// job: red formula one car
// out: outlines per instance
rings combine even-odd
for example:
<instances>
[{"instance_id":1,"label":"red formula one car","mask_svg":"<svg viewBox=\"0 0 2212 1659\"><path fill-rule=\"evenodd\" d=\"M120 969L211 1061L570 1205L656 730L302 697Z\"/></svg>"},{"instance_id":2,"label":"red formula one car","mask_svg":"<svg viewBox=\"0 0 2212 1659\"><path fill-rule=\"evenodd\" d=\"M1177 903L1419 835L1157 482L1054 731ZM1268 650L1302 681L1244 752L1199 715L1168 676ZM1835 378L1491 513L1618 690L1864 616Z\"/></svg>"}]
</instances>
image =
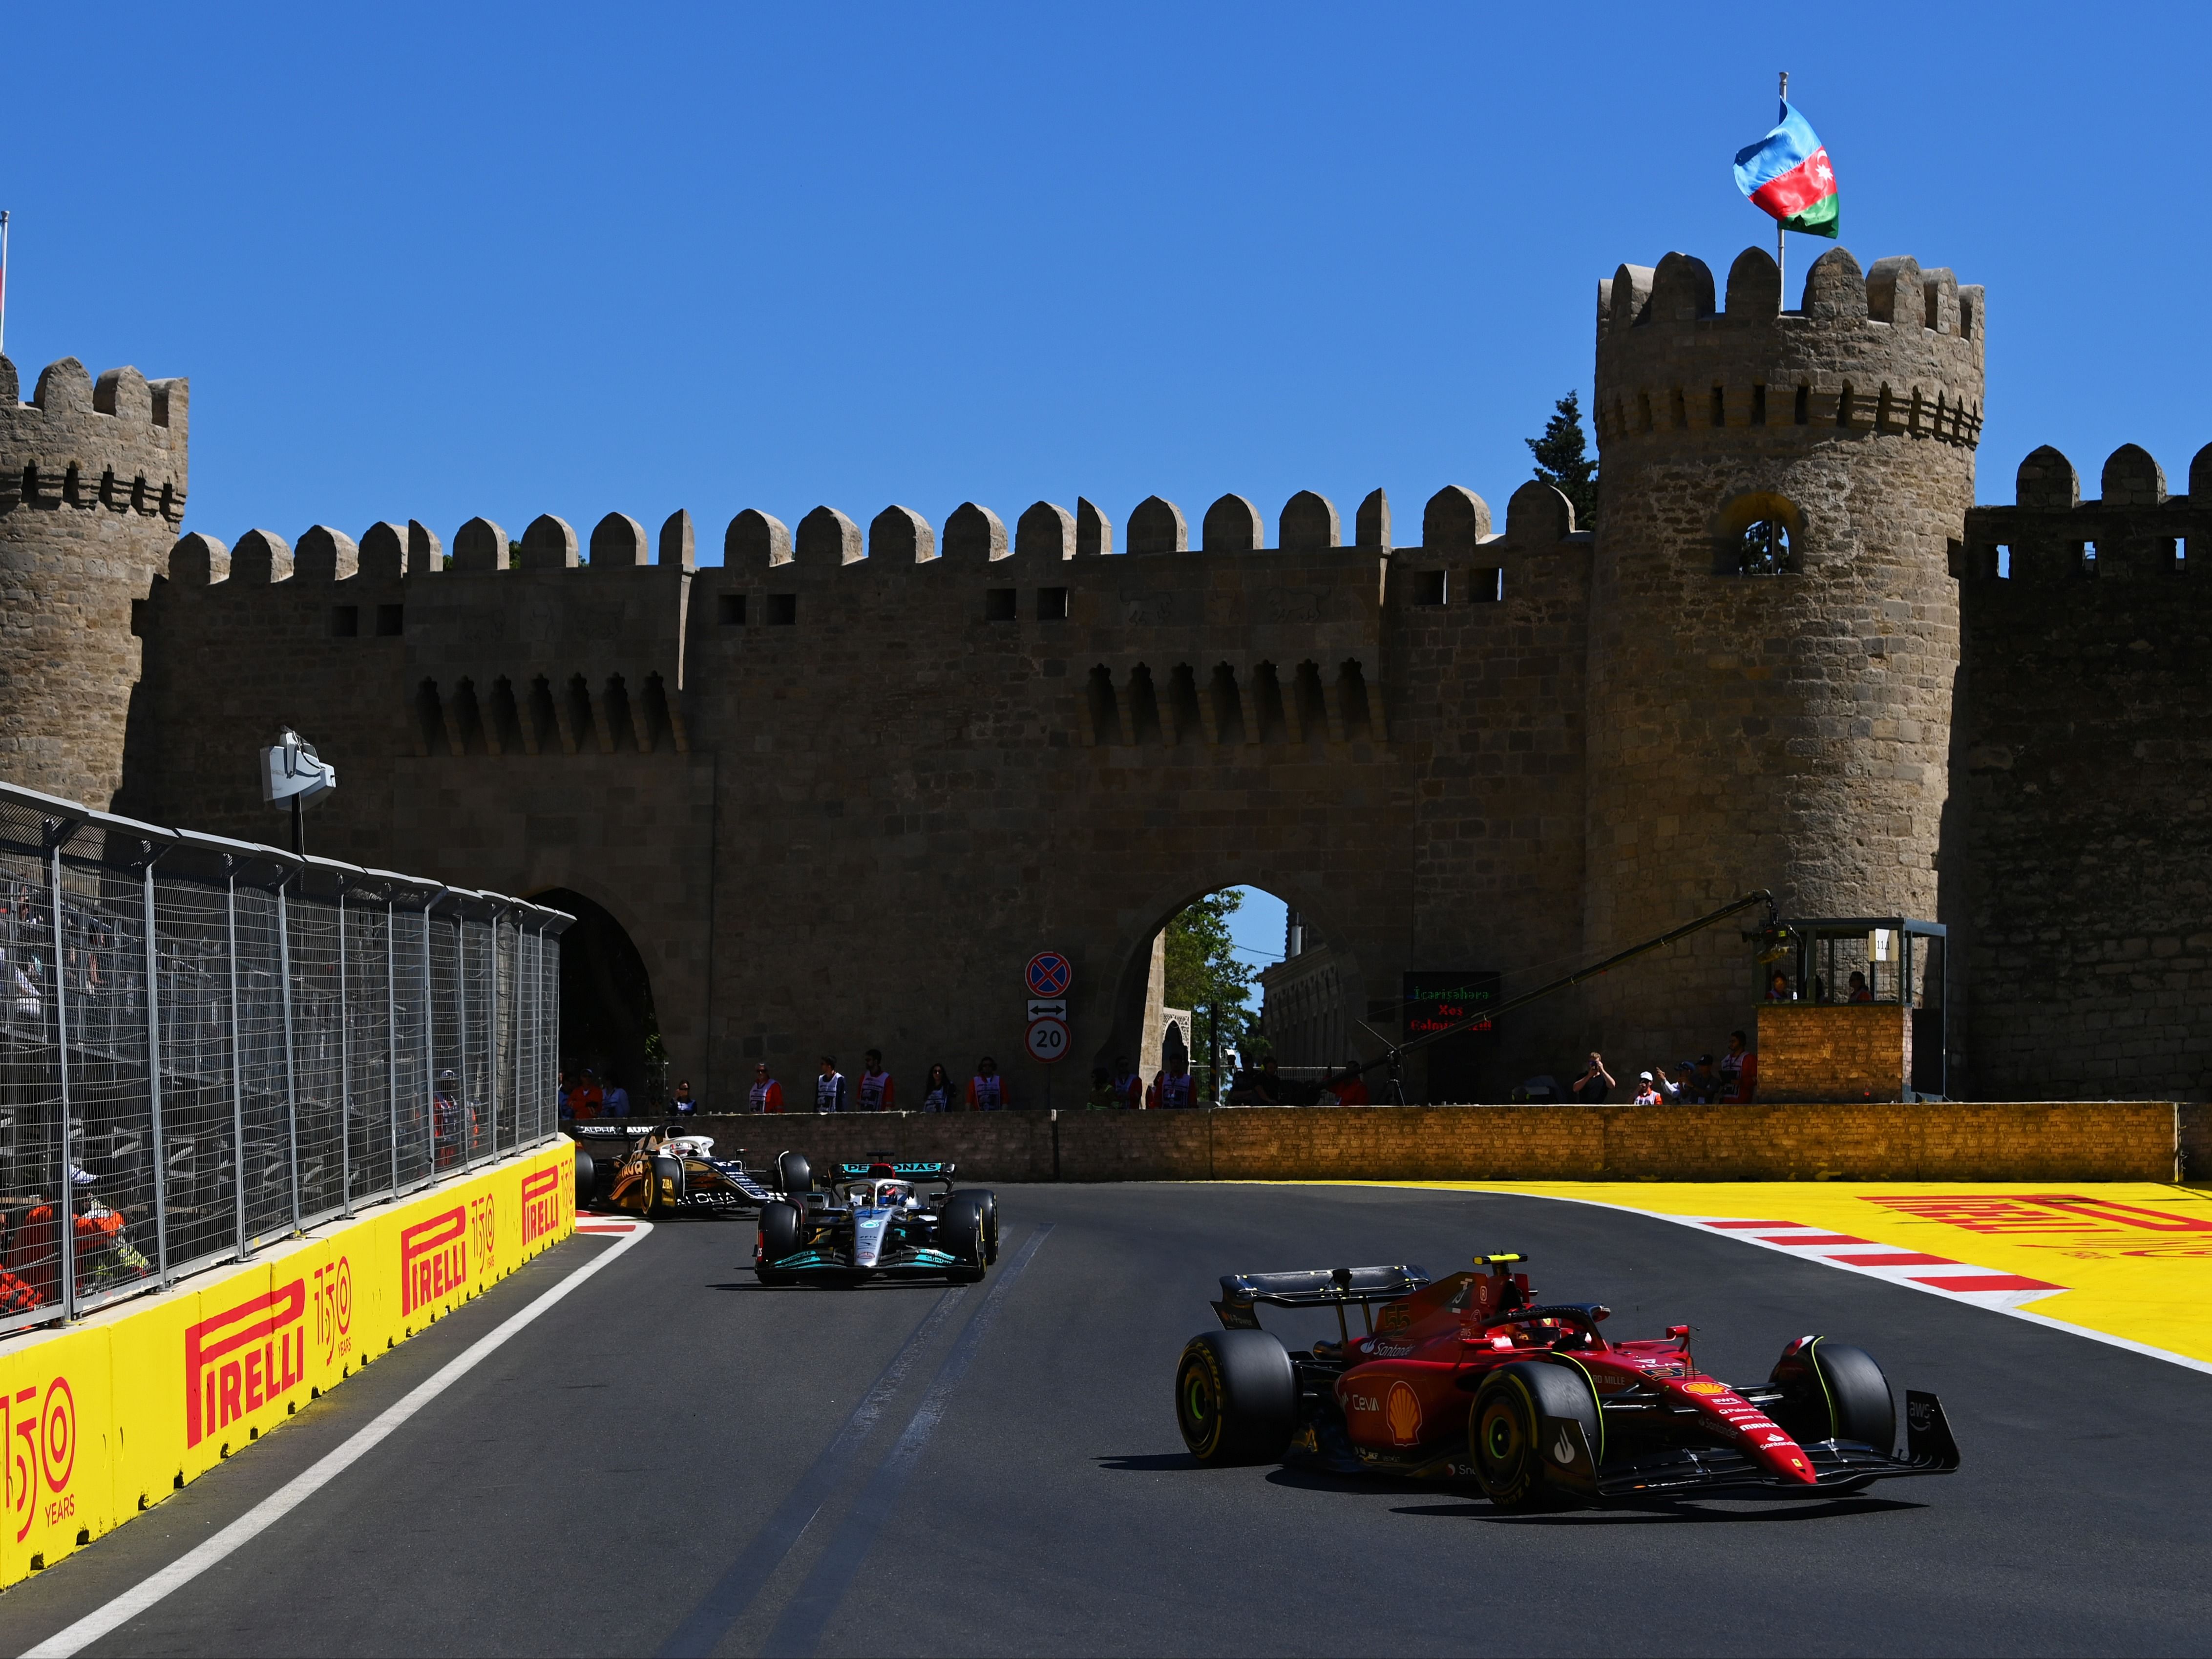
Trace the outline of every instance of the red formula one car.
<instances>
[{"instance_id":1,"label":"red formula one car","mask_svg":"<svg viewBox=\"0 0 2212 1659\"><path fill-rule=\"evenodd\" d=\"M1191 1340L1176 1369L1178 1425L1192 1454L1205 1463L1281 1461L1333 1471L1475 1480L1493 1504L1512 1510L1685 1495L1824 1496L1857 1491L1877 1479L1954 1471L1960 1457L1936 1395L1905 1392L1906 1449L1898 1455L1893 1401L1881 1370L1863 1350L1809 1335L1790 1341L1765 1384L1735 1388L1707 1376L1692 1359L1687 1326L1670 1327L1663 1338L1611 1342L1599 1332L1610 1310L1597 1304L1536 1304L1517 1254L1475 1257L1478 1269L1433 1282L1421 1268L1401 1266L1224 1276L1216 1310L1224 1328ZM1258 1324L1257 1306L1335 1309L1340 1340L1294 1353ZM1368 1334L1351 1337L1343 1310L1359 1306Z\"/></svg>"}]
</instances>

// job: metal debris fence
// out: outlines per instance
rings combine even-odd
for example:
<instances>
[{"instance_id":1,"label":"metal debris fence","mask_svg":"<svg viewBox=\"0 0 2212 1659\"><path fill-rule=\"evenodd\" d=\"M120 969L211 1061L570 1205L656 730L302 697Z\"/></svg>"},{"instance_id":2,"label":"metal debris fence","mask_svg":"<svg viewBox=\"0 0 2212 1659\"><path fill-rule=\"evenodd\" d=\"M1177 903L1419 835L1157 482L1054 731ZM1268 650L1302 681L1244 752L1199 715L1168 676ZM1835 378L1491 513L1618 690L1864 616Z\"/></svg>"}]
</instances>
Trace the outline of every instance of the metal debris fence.
<instances>
[{"instance_id":1,"label":"metal debris fence","mask_svg":"<svg viewBox=\"0 0 2212 1659\"><path fill-rule=\"evenodd\" d=\"M544 1143L556 1134L560 935L572 918L518 899L131 820L0 782L0 1334L69 1318L255 1250L305 1228Z\"/></svg>"}]
</instances>

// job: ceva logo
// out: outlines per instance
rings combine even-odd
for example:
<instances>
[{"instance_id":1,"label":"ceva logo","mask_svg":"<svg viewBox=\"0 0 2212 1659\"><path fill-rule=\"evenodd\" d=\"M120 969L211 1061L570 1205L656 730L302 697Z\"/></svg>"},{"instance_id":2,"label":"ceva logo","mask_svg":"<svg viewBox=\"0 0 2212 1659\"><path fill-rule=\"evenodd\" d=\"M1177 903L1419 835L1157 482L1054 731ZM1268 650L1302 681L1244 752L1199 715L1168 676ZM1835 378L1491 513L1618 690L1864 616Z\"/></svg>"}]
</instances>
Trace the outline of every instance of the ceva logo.
<instances>
[{"instance_id":1,"label":"ceva logo","mask_svg":"<svg viewBox=\"0 0 2212 1659\"><path fill-rule=\"evenodd\" d=\"M560 1224L560 1169L556 1165L524 1176L520 1183L521 1241L526 1250L539 1239L553 1235Z\"/></svg>"},{"instance_id":2,"label":"ceva logo","mask_svg":"<svg viewBox=\"0 0 2212 1659\"><path fill-rule=\"evenodd\" d=\"M197 1444L204 1437L277 1399L304 1379L308 1298L304 1278L280 1289L237 1305L186 1328L185 1361L187 1445Z\"/></svg>"},{"instance_id":3,"label":"ceva logo","mask_svg":"<svg viewBox=\"0 0 2212 1659\"><path fill-rule=\"evenodd\" d=\"M403 1316L438 1299L460 1286L467 1279L468 1210L464 1204L403 1231L400 1239Z\"/></svg>"}]
</instances>

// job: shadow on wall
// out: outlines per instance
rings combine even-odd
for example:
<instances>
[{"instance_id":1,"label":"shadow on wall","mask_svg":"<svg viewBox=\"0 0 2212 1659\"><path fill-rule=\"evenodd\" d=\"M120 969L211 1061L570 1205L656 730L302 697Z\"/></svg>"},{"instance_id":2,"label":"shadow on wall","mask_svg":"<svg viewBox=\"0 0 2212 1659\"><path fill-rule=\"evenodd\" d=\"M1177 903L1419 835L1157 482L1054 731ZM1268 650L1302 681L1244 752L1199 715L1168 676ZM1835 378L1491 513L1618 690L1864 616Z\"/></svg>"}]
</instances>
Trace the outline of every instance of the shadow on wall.
<instances>
[{"instance_id":1,"label":"shadow on wall","mask_svg":"<svg viewBox=\"0 0 2212 1659\"><path fill-rule=\"evenodd\" d=\"M532 896L532 902L568 912L577 920L561 939L561 1063L564 1071L588 1066L599 1071L603 1084L619 1083L632 1096L635 1109L642 1110L655 1095L649 1085L657 1080L653 1062L659 1033L648 974L641 954L625 929L605 908L573 889L554 888Z\"/></svg>"}]
</instances>

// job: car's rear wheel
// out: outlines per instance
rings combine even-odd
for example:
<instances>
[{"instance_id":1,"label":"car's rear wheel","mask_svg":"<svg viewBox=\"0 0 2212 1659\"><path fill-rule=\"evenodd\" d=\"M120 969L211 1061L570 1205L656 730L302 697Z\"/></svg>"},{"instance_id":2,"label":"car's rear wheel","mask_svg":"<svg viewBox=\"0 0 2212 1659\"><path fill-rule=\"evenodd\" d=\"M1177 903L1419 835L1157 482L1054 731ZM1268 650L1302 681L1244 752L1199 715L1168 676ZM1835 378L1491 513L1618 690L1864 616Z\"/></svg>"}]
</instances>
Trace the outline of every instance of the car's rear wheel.
<instances>
[{"instance_id":1,"label":"car's rear wheel","mask_svg":"<svg viewBox=\"0 0 2212 1659\"><path fill-rule=\"evenodd\" d=\"M1795 1340L1785 1348L1772 1373L1770 1383L1785 1396L1770 1414L1802 1444L1832 1438L1862 1443L1887 1455L1894 1450L1896 1434L1894 1403L1886 1378L1877 1362L1863 1350L1814 1335Z\"/></svg>"},{"instance_id":2,"label":"car's rear wheel","mask_svg":"<svg viewBox=\"0 0 2212 1659\"><path fill-rule=\"evenodd\" d=\"M1202 1463L1219 1465L1279 1460L1297 1425L1297 1384L1289 1356L1279 1340L1262 1330L1228 1330L1202 1334L1187 1344L1178 1364L1175 1386L1177 1423L1190 1454Z\"/></svg>"},{"instance_id":3,"label":"car's rear wheel","mask_svg":"<svg viewBox=\"0 0 2212 1659\"><path fill-rule=\"evenodd\" d=\"M580 1146L574 1155L574 1202L579 1210L588 1208L597 1199L597 1168L592 1156Z\"/></svg>"},{"instance_id":4,"label":"car's rear wheel","mask_svg":"<svg viewBox=\"0 0 2212 1659\"><path fill-rule=\"evenodd\" d=\"M1563 1498L1548 1480L1541 1431L1543 1417L1579 1421L1589 1456L1600 1455L1601 1431L1597 1402L1585 1377L1564 1365L1522 1361L1499 1369L1486 1378L1477 1392L1469 1416L1470 1455L1486 1496L1498 1508L1522 1512L1556 1506Z\"/></svg>"},{"instance_id":5,"label":"car's rear wheel","mask_svg":"<svg viewBox=\"0 0 2212 1659\"><path fill-rule=\"evenodd\" d=\"M811 1166L805 1157L799 1153L787 1151L780 1155L777 1163L778 1189L796 1201L799 1196L811 1190L812 1186Z\"/></svg>"},{"instance_id":6,"label":"car's rear wheel","mask_svg":"<svg viewBox=\"0 0 2212 1659\"><path fill-rule=\"evenodd\" d=\"M960 1282L975 1282L984 1279L989 1259L985 1209L981 1194L955 1193L939 1213L937 1232L939 1248L953 1255L961 1266L949 1271L948 1277Z\"/></svg>"},{"instance_id":7,"label":"car's rear wheel","mask_svg":"<svg viewBox=\"0 0 2212 1659\"><path fill-rule=\"evenodd\" d=\"M1000 1256L1000 1223L998 1204L994 1192L985 1189L975 1193L980 1203L983 1224L984 1260L987 1264L995 1264Z\"/></svg>"},{"instance_id":8,"label":"car's rear wheel","mask_svg":"<svg viewBox=\"0 0 2212 1659\"><path fill-rule=\"evenodd\" d=\"M797 1254L804 1246L804 1218L793 1205L779 1200L763 1206L759 1217L755 1274L761 1284L774 1285L787 1285L796 1281L796 1274L772 1265Z\"/></svg>"}]
</instances>

